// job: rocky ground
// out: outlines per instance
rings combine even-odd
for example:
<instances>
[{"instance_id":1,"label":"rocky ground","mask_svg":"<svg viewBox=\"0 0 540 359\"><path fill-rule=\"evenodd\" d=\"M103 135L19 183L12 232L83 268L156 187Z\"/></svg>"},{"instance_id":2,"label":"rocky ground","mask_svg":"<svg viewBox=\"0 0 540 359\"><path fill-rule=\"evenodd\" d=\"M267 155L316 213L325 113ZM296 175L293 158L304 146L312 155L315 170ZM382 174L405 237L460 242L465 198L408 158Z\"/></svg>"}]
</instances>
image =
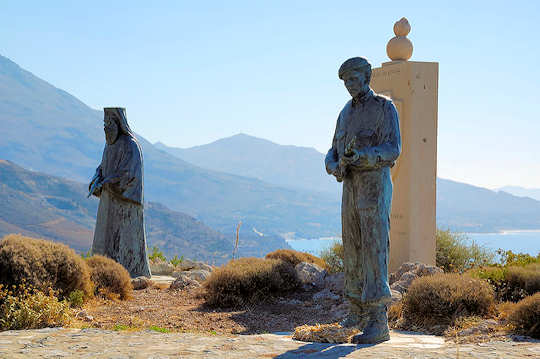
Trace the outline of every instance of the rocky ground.
<instances>
[{"instance_id":1,"label":"rocky ground","mask_svg":"<svg viewBox=\"0 0 540 359\"><path fill-rule=\"evenodd\" d=\"M153 331L121 332L98 329L71 329L54 328L38 330L10 331L0 333L0 358L157 358L230 359L271 358L278 359L301 358L365 358L369 359L392 358L477 358L481 359L508 358L540 358L540 343L531 341L519 342L495 342L463 345L446 342L440 337L399 332L391 332L391 340L374 346L366 345L308 343L295 341L287 334L237 335L214 335L195 333L160 333Z\"/></svg>"},{"instance_id":2,"label":"rocky ground","mask_svg":"<svg viewBox=\"0 0 540 359\"><path fill-rule=\"evenodd\" d=\"M0 332L0 358L44 358L81 357L104 358L346 358L531 358L540 357L540 342L527 338L516 337L498 330L499 324L493 319L483 319L465 328L453 331L451 336L445 337L393 331L389 342L374 346L365 346L307 343L293 340L291 334L297 326L336 323L347 314L347 306L343 298L343 273L331 275L312 265L298 264L297 273L303 284L302 289L286 297L270 298L264 302L237 309L209 308L204 305L202 283L213 269L199 265L162 276L154 276L151 281L141 278L132 281L136 288L131 299L124 301L97 298L79 310L71 329L50 329ZM420 264L407 264L391 276L393 299L398 302L414 278L439 271Z\"/></svg>"}]
</instances>

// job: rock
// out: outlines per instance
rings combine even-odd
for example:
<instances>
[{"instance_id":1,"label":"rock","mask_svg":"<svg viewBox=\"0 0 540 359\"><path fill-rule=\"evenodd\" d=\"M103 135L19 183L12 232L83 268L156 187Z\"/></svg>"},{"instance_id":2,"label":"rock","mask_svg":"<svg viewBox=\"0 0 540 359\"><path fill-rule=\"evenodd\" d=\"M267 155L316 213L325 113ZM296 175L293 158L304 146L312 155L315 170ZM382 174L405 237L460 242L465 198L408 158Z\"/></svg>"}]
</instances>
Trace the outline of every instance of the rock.
<instances>
[{"instance_id":1,"label":"rock","mask_svg":"<svg viewBox=\"0 0 540 359\"><path fill-rule=\"evenodd\" d=\"M202 263L199 269L207 271L211 273L212 271L213 273L214 268L211 266L205 263Z\"/></svg>"},{"instance_id":2,"label":"rock","mask_svg":"<svg viewBox=\"0 0 540 359\"><path fill-rule=\"evenodd\" d=\"M392 297L390 305L398 302L402 300L402 295L399 291L391 289L391 293Z\"/></svg>"},{"instance_id":3,"label":"rock","mask_svg":"<svg viewBox=\"0 0 540 359\"><path fill-rule=\"evenodd\" d=\"M153 261L155 262L150 262L150 268L152 275L170 275L172 274L174 270L174 266L170 263L163 261Z\"/></svg>"},{"instance_id":4,"label":"rock","mask_svg":"<svg viewBox=\"0 0 540 359\"><path fill-rule=\"evenodd\" d=\"M344 289L344 279L345 277L343 272L339 272L339 273L332 274L328 274L325 278L325 280L324 287L327 288L334 293L339 295L343 295Z\"/></svg>"},{"instance_id":5,"label":"rock","mask_svg":"<svg viewBox=\"0 0 540 359\"><path fill-rule=\"evenodd\" d=\"M406 262L401 265L396 272L390 274L389 277L389 283L392 284L400 279L403 274L407 272L413 271L416 269L417 265L418 264L410 262ZM417 263L420 264L418 261Z\"/></svg>"},{"instance_id":6,"label":"rock","mask_svg":"<svg viewBox=\"0 0 540 359\"><path fill-rule=\"evenodd\" d=\"M418 262L413 263L411 262L407 262L402 264L398 270L394 273L390 274L389 279L391 289L398 291L402 294L404 294L415 279L422 276L431 275L443 272L442 269L435 266L428 265Z\"/></svg>"},{"instance_id":7,"label":"rock","mask_svg":"<svg viewBox=\"0 0 540 359\"><path fill-rule=\"evenodd\" d=\"M323 288L325 283L324 280L326 276L327 271L314 264L305 262L300 262L302 263L297 264L295 268L298 277L301 283L305 286L311 286L319 288Z\"/></svg>"},{"instance_id":8,"label":"rock","mask_svg":"<svg viewBox=\"0 0 540 359\"><path fill-rule=\"evenodd\" d=\"M76 314L76 318L84 320L90 322L94 320L93 316L87 314L86 310L81 310Z\"/></svg>"},{"instance_id":9,"label":"rock","mask_svg":"<svg viewBox=\"0 0 540 359\"><path fill-rule=\"evenodd\" d=\"M317 301L338 300L342 297L333 293L327 288L326 288L313 295L313 300Z\"/></svg>"},{"instance_id":10,"label":"rock","mask_svg":"<svg viewBox=\"0 0 540 359\"><path fill-rule=\"evenodd\" d=\"M131 283L134 290L139 290L147 288L153 284L153 282L149 279L143 276L139 276L139 277L131 279Z\"/></svg>"},{"instance_id":11,"label":"rock","mask_svg":"<svg viewBox=\"0 0 540 359\"><path fill-rule=\"evenodd\" d=\"M205 270L200 269L196 269L196 270L177 272L173 273L173 276L182 277L180 276L185 276L189 278L199 282L203 282L210 276L210 272Z\"/></svg>"},{"instance_id":12,"label":"rock","mask_svg":"<svg viewBox=\"0 0 540 359\"><path fill-rule=\"evenodd\" d=\"M188 271L194 268L195 268L196 264L197 263L189 259L185 259L176 267L181 271Z\"/></svg>"},{"instance_id":13,"label":"rock","mask_svg":"<svg viewBox=\"0 0 540 359\"><path fill-rule=\"evenodd\" d=\"M179 276L174 282L171 283L170 288L171 289L176 290L180 290L194 288L200 287L201 285L199 282L184 275Z\"/></svg>"}]
</instances>

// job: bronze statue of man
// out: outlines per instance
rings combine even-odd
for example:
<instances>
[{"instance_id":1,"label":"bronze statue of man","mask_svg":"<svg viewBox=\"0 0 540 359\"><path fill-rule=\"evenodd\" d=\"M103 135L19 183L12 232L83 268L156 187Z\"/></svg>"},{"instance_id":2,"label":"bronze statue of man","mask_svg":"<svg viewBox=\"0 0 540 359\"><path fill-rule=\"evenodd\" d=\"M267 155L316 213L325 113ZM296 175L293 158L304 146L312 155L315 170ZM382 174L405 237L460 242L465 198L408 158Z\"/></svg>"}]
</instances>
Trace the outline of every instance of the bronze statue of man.
<instances>
[{"instance_id":1,"label":"bronze statue of man","mask_svg":"<svg viewBox=\"0 0 540 359\"><path fill-rule=\"evenodd\" d=\"M111 258L124 266L132 277L143 276L151 277L146 250L146 242L143 209L143 161L141 148L129 126L124 108L104 108L104 128L106 142L101 162L89 186L89 194L100 198L92 248L92 254L100 254Z\"/></svg>"},{"instance_id":2,"label":"bronze statue of man","mask_svg":"<svg viewBox=\"0 0 540 359\"><path fill-rule=\"evenodd\" d=\"M339 69L339 77L352 97L346 104L339 115L331 148L326 156L325 162L327 172L343 183L342 208L342 237L344 249L345 292L350 304L349 316L342 322L343 326L355 326L364 332L355 336L352 341L359 344L378 343L389 339L387 312L387 305L391 299L388 276L390 215L392 194L392 186L390 170L401 152L401 142L398 115L395 107L390 99L374 93L369 84L371 77L371 66L365 58L355 57L344 62Z\"/></svg>"}]
</instances>

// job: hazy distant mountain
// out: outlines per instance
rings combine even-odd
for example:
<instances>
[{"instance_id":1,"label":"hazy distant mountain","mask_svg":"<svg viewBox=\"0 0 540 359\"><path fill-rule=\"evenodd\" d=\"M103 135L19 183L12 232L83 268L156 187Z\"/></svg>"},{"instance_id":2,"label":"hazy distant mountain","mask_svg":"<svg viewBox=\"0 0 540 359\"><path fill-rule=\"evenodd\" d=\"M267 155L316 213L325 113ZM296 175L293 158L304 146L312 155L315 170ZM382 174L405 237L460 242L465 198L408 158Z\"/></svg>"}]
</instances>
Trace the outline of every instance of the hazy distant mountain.
<instances>
[{"instance_id":1,"label":"hazy distant mountain","mask_svg":"<svg viewBox=\"0 0 540 359\"><path fill-rule=\"evenodd\" d=\"M202 167L215 170L259 179L266 182L291 188L298 188L316 191L324 191L335 195L339 190L339 184L330 176L326 173L324 165L324 155L312 148L276 144L267 140L243 134L238 134L231 137L221 139L209 144L184 149L180 148L169 147L159 142L155 144L156 148L161 149L184 160Z\"/></svg>"},{"instance_id":2,"label":"hazy distant mountain","mask_svg":"<svg viewBox=\"0 0 540 359\"><path fill-rule=\"evenodd\" d=\"M292 167L303 169L298 177L322 179L318 183L321 191L333 189L334 197L339 200L337 189L332 187L336 183L326 183L323 179L331 179L322 169L324 155L313 150L291 146L281 146L268 141L241 134L205 145L185 149L171 148L158 143L157 147L186 160L211 169L257 177L267 182L291 186L295 185L294 177L280 163L284 162L283 158L291 158ZM462 231L478 232L495 231L503 229L540 229L540 202L507 194L444 179L438 179L437 192L437 222L439 227ZM317 185L313 181L310 186L317 190Z\"/></svg>"},{"instance_id":3,"label":"hazy distant mountain","mask_svg":"<svg viewBox=\"0 0 540 359\"><path fill-rule=\"evenodd\" d=\"M483 188L443 179L437 179L437 223L439 227L469 232L488 232L506 229L540 229L540 201L525 197L518 197L505 192L498 192Z\"/></svg>"},{"instance_id":4,"label":"hazy distant mountain","mask_svg":"<svg viewBox=\"0 0 540 359\"><path fill-rule=\"evenodd\" d=\"M85 252L90 248L92 241L98 202L96 198L86 198L87 188L85 184L26 170L8 161L0 160L0 233L0 237L12 233L19 233L30 236L50 239L64 243L77 250ZM192 217L183 213L173 211L158 203L146 202L145 215L148 244L158 246L169 258L176 254L220 264L229 259L232 253L234 238L232 234L227 236L210 228ZM267 238L261 243L244 238L241 231L241 240L239 244L239 254L245 256L260 256L278 248L281 242L275 238Z\"/></svg>"},{"instance_id":5,"label":"hazy distant mountain","mask_svg":"<svg viewBox=\"0 0 540 359\"><path fill-rule=\"evenodd\" d=\"M527 188L516 186L506 186L498 189L498 191L503 191L512 194L516 196L525 197L529 197L540 201L540 188Z\"/></svg>"},{"instance_id":6,"label":"hazy distant mountain","mask_svg":"<svg viewBox=\"0 0 540 359\"><path fill-rule=\"evenodd\" d=\"M138 136L143 148L145 164L145 198L151 201L158 201L173 209L192 215L225 234L233 233L238 222L243 221L244 237L267 241L271 238L259 238L253 228L269 236L277 233L294 232L301 236L312 237L339 233L339 200L328 195L282 188L254 179L200 168L156 148L142 137ZM38 78L4 57L0 57L0 147L0 158L4 158L31 169L85 182L91 177L100 160L104 142L102 123L102 112L91 109L74 97ZM281 246L288 246L282 240Z\"/></svg>"}]
</instances>

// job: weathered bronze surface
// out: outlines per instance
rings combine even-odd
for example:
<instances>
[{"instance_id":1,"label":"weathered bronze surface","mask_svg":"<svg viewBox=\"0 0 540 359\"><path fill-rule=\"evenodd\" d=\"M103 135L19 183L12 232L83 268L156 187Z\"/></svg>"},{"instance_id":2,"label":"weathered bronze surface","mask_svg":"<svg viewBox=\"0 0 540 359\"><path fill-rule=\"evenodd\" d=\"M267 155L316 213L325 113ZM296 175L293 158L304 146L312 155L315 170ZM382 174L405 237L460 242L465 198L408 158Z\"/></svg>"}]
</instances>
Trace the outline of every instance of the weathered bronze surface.
<instances>
[{"instance_id":1,"label":"weathered bronze surface","mask_svg":"<svg viewBox=\"0 0 540 359\"><path fill-rule=\"evenodd\" d=\"M390 171L401 151L401 142L397 110L390 99L374 93L369 86L371 67L366 59L357 57L345 61L339 70L339 75L352 98L344 107L339 115L331 147L326 156L325 162L327 172L343 183L342 211L342 235L344 250L345 282L345 293L350 303L350 314L344 325L354 325L363 330L363 334L356 336L353 340L358 343L375 343L389 339L386 308L391 296L388 279L389 243L390 216L392 193L392 184Z\"/></svg>"},{"instance_id":2,"label":"weathered bronze surface","mask_svg":"<svg viewBox=\"0 0 540 359\"><path fill-rule=\"evenodd\" d=\"M89 186L89 195L94 195L100 198L92 249L92 253L104 255L113 259L124 266L132 277L143 276L150 277L150 272L146 249L146 242L143 210L143 161L141 148L128 125L125 110L121 108L104 108L104 127L106 142L101 163L98 168Z\"/></svg>"}]
</instances>

